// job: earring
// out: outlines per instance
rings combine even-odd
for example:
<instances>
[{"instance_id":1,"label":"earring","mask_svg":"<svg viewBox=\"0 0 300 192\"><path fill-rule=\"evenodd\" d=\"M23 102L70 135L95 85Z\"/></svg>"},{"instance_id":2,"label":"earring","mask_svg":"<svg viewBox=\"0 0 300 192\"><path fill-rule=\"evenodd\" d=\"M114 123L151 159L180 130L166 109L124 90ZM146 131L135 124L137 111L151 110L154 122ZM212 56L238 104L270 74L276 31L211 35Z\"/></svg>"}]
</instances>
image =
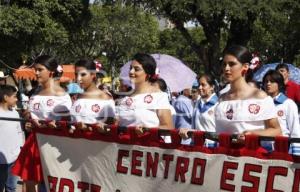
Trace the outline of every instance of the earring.
<instances>
[{"instance_id":1,"label":"earring","mask_svg":"<svg viewBox=\"0 0 300 192\"><path fill-rule=\"evenodd\" d=\"M247 69L243 69L241 73L243 75L241 76L245 76L247 72Z\"/></svg>"}]
</instances>

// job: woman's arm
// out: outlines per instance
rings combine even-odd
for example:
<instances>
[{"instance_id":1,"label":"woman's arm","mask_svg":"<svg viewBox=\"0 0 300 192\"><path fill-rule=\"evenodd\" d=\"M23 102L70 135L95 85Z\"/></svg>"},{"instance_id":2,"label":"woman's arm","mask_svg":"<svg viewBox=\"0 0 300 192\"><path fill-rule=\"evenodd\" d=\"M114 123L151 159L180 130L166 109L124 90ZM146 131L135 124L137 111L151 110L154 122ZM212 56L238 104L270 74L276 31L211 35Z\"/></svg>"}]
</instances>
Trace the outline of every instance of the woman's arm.
<instances>
[{"instance_id":1,"label":"woman's arm","mask_svg":"<svg viewBox=\"0 0 300 192\"><path fill-rule=\"evenodd\" d=\"M159 109L158 108L157 113L159 120L159 127L157 128L164 129L174 129L173 120L172 122L172 117L170 109Z\"/></svg>"},{"instance_id":2,"label":"woman's arm","mask_svg":"<svg viewBox=\"0 0 300 192\"><path fill-rule=\"evenodd\" d=\"M255 130L249 131L245 131L244 133L245 135L250 134L255 134L261 136L269 136L273 137L282 135L281 128L277 118L273 118L264 121L265 125L265 129Z\"/></svg>"}]
</instances>

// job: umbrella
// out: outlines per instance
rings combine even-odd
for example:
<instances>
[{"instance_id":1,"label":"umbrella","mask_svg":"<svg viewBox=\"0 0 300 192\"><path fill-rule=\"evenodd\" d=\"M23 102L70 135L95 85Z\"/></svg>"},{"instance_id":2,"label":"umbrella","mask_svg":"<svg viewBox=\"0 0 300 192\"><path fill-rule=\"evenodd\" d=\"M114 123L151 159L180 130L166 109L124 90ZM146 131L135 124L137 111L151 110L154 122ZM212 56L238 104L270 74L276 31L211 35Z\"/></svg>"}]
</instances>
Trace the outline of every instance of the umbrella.
<instances>
[{"instance_id":1,"label":"umbrella","mask_svg":"<svg viewBox=\"0 0 300 192\"><path fill-rule=\"evenodd\" d=\"M78 94L83 93L83 91L77 83L71 83L67 85L67 89L69 94Z\"/></svg>"},{"instance_id":2,"label":"umbrella","mask_svg":"<svg viewBox=\"0 0 300 192\"><path fill-rule=\"evenodd\" d=\"M272 63L270 64L265 64L255 72L253 78L255 81L262 82L262 80L264 76L269 70L273 69L277 68L275 67L280 63ZM295 82L299 84L300 84L300 69L296 67L292 64L287 64L289 68L289 74L290 72L289 78Z\"/></svg>"},{"instance_id":3,"label":"umbrella","mask_svg":"<svg viewBox=\"0 0 300 192\"><path fill-rule=\"evenodd\" d=\"M163 54L152 54L151 56L156 60L157 66L159 70L159 77L165 80L167 84L168 87L170 88L171 92L179 92L186 88L191 88L196 77L196 73L195 73L180 60L172 56ZM123 79L128 79L129 77L129 71L131 63L131 61L130 61L124 65L121 69L120 78Z\"/></svg>"},{"instance_id":4,"label":"umbrella","mask_svg":"<svg viewBox=\"0 0 300 192\"><path fill-rule=\"evenodd\" d=\"M21 80L27 79L32 80L36 80L35 70L34 69L24 65L21 65L14 73L16 79ZM62 77L60 77L60 82L67 82L75 79L75 69L74 65L62 65L63 71Z\"/></svg>"}]
</instances>

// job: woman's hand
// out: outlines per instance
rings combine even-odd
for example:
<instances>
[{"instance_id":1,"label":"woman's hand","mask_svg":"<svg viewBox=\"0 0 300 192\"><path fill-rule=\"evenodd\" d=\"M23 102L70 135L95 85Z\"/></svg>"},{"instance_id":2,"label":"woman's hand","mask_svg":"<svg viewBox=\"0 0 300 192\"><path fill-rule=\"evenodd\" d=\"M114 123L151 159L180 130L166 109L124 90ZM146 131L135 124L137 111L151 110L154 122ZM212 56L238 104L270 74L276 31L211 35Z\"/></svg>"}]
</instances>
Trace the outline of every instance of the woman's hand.
<instances>
[{"instance_id":1,"label":"woman's hand","mask_svg":"<svg viewBox=\"0 0 300 192\"><path fill-rule=\"evenodd\" d=\"M235 142L240 143L244 143L245 141L245 140L246 135L249 135L253 133L249 131L244 131L244 132L238 135L237 137L237 141Z\"/></svg>"},{"instance_id":2,"label":"woman's hand","mask_svg":"<svg viewBox=\"0 0 300 192\"><path fill-rule=\"evenodd\" d=\"M33 128L33 126L32 122L26 122L24 127L27 132L31 132Z\"/></svg>"},{"instance_id":3,"label":"woman's hand","mask_svg":"<svg viewBox=\"0 0 300 192\"><path fill-rule=\"evenodd\" d=\"M105 130L105 124L100 122L99 121L96 125L97 129L97 131L101 133L105 133L109 131Z\"/></svg>"},{"instance_id":4,"label":"woman's hand","mask_svg":"<svg viewBox=\"0 0 300 192\"><path fill-rule=\"evenodd\" d=\"M77 122L76 127L81 130L86 131L90 131L93 129L85 124L86 123L81 122Z\"/></svg>"},{"instance_id":5,"label":"woman's hand","mask_svg":"<svg viewBox=\"0 0 300 192\"><path fill-rule=\"evenodd\" d=\"M195 130L188 128L180 128L179 130L179 134L181 137L181 138L185 140L189 138L188 133L188 132L193 131Z\"/></svg>"},{"instance_id":6,"label":"woman's hand","mask_svg":"<svg viewBox=\"0 0 300 192\"><path fill-rule=\"evenodd\" d=\"M22 117L27 120L29 120L31 118L31 114L29 110L23 110L22 113Z\"/></svg>"},{"instance_id":7,"label":"woman's hand","mask_svg":"<svg viewBox=\"0 0 300 192\"><path fill-rule=\"evenodd\" d=\"M136 126L135 129L136 134L138 135L142 135L144 133L143 128L142 126Z\"/></svg>"},{"instance_id":8,"label":"woman's hand","mask_svg":"<svg viewBox=\"0 0 300 192\"><path fill-rule=\"evenodd\" d=\"M42 125L41 124L37 119L32 119L31 121L27 121L25 124L25 127L24 127L26 131L31 132L34 127L41 128Z\"/></svg>"},{"instance_id":9,"label":"woman's hand","mask_svg":"<svg viewBox=\"0 0 300 192\"><path fill-rule=\"evenodd\" d=\"M53 129L57 128L56 123L57 122L53 120L49 122L48 121L47 125L49 128L53 128Z\"/></svg>"}]
</instances>

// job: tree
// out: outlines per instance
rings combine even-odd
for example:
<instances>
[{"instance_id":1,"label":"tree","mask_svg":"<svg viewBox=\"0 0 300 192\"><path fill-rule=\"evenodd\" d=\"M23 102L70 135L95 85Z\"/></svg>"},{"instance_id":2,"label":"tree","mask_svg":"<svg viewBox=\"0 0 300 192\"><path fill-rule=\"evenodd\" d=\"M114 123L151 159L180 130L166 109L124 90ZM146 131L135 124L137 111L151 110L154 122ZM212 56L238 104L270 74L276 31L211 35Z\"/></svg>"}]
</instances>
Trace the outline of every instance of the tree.
<instances>
[{"instance_id":1,"label":"tree","mask_svg":"<svg viewBox=\"0 0 300 192\"><path fill-rule=\"evenodd\" d=\"M280 12L275 12L273 17L271 17L267 20L263 20L259 18L255 23L254 34L251 39L249 44L252 48L256 50L265 58L264 62L268 63L273 62L277 62L283 60L284 62L293 63L297 61L297 57L300 53L300 44L299 40L300 32L300 23L299 19L300 15L300 5L299 1L282 1L280 6L281 8Z\"/></svg>"},{"instance_id":2,"label":"tree","mask_svg":"<svg viewBox=\"0 0 300 192\"><path fill-rule=\"evenodd\" d=\"M287 4L291 5L295 4L299 5L299 2L295 0L273 0L269 1L247 0L237 0L239 1L225 0L221 1L215 0L156 0L149 1L141 0L139 1L144 7L152 9L150 10L169 19L175 24L175 28L180 31L180 32L197 55L201 64L205 66L205 71L219 77L222 68L219 59L224 48L233 44L237 44L247 46L251 38L252 38L255 27L255 22L259 19L266 22L271 18L271 20L280 15L286 14L283 6ZM206 38L200 42L197 42L188 30L184 26L184 24L189 21L193 21L201 25Z\"/></svg>"},{"instance_id":3,"label":"tree","mask_svg":"<svg viewBox=\"0 0 300 192\"><path fill-rule=\"evenodd\" d=\"M109 70L121 67L119 64L123 64L129 60L136 52L150 52L158 45L158 24L153 16L143 12L136 7L128 6L124 6L120 4L106 5L98 4L96 3L90 7L92 18L82 28L75 33L72 34L72 39L65 50L69 51L73 58L79 57L102 58L104 53L108 66L105 67Z\"/></svg>"},{"instance_id":4,"label":"tree","mask_svg":"<svg viewBox=\"0 0 300 192\"><path fill-rule=\"evenodd\" d=\"M59 1L59 0L48 1L30 0L12 0L4 5L0 5L0 51L1 53L0 58L6 63L16 66L21 64L15 62L21 57L27 57L32 58L42 53L46 53L54 55L58 55L61 47L69 41L69 33L76 29L86 18L82 16L87 14L88 0Z\"/></svg>"},{"instance_id":5,"label":"tree","mask_svg":"<svg viewBox=\"0 0 300 192\"><path fill-rule=\"evenodd\" d=\"M159 37L159 45L156 51L157 52L172 55L180 59L187 65L197 73L201 73L203 70L199 64L197 56L195 52L193 52L192 48L178 30L170 29L166 29L162 31L161 30ZM201 42L205 37L201 28L192 28L188 30L197 42Z\"/></svg>"}]
</instances>

